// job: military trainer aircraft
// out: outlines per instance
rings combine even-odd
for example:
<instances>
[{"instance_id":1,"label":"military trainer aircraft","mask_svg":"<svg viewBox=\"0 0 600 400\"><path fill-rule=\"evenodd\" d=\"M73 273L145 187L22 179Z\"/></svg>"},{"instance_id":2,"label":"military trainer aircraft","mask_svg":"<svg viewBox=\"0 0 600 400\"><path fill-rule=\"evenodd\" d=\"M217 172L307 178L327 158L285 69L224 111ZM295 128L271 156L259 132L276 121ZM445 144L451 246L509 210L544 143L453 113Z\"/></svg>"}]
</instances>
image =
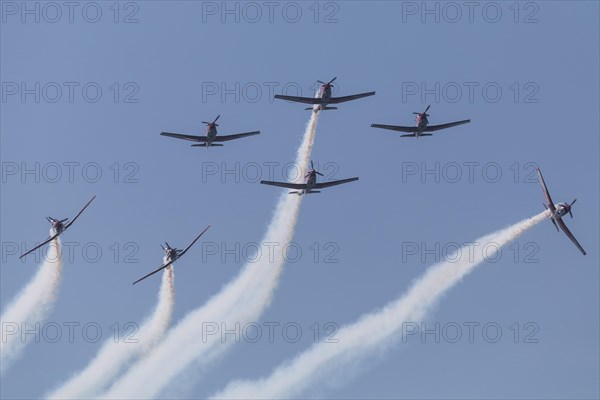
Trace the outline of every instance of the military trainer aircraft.
<instances>
[{"instance_id":1,"label":"military trainer aircraft","mask_svg":"<svg viewBox=\"0 0 600 400\"><path fill-rule=\"evenodd\" d=\"M50 237L43 242L33 248L20 256L19 259L20 259L33 252L39 248L50 242L56 238L71 226L75 221L83 212L95 198L95 194L82 209L78 213L70 222L66 222L70 219L66 218L61 220L50 217L46 217L48 221L52 226L51 230Z\"/></svg>"},{"instance_id":2,"label":"military trainer aircraft","mask_svg":"<svg viewBox=\"0 0 600 400\"><path fill-rule=\"evenodd\" d=\"M548 217L559 232L559 226L567 236L575 245L583 255L587 255L585 251L567 227L562 218L564 216L568 213L573 218L571 209L573 204L578 200L574 199L570 204L564 203L558 203L556 206L552 200L539 168L537 168L538 175L547 204L544 204L545 209L550 211L550 215Z\"/></svg>"},{"instance_id":3,"label":"military trainer aircraft","mask_svg":"<svg viewBox=\"0 0 600 400\"><path fill-rule=\"evenodd\" d=\"M328 82L316 81L322 84L316 97L304 97L281 95L275 95L275 99L280 99L308 104L314 105L305 109L318 111L323 110L334 110L338 107L329 107L328 104L337 104L373 95L376 93L374 92L369 92L347 96L337 97L332 97L331 94L332 83L338 77L335 77Z\"/></svg>"},{"instance_id":4,"label":"military trainer aircraft","mask_svg":"<svg viewBox=\"0 0 600 400\"><path fill-rule=\"evenodd\" d=\"M211 225L208 225L185 249L181 250L171 247L166 241L165 243L166 247L160 246L165 251L164 262L160 267L132 283L134 285L139 282L164 269L170 266L174 262L185 254L205 232L209 229Z\"/></svg>"},{"instance_id":5,"label":"military trainer aircraft","mask_svg":"<svg viewBox=\"0 0 600 400\"><path fill-rule=\"evenodd\" d=\"M465 124L470 122L470 119L438 125L429 125L427 110L431 107L429 104L424 112L413 112L416 116L416 125L411 127L407 126L386 125L378 124L372 124L371 127L391 130L403 132L407 132L410 134L401 135L401 137L410 137L431 136L433 135L425 132L431 132L452 127L459 125Z\"/></svg>"},{"instance_id":6,"label":"military trainer aircraft","mask_svg":"<svg viewBox=\"0 0 600 400\"><path fill-rule=\"evenodd\" d=\"M161 132L161 135L200 143L190 145L193 147L201 147L224 146L219 142L223 142L250 136L260 134L260 131L255 131L237 134L217 136L217 126L220 126L215 122L219 119L220 115L219 115L211 122L201 121L208 126L206 136L199 136L166 132Z\"/></svg>"},{"instance_id":7,"label":"military trainer aircraft","mask_svg":"<svg viewBox=\"0 0 600 400\"><path fill-rule=\"evenodd\" d=\"M315 170L313 162L311 160L311 169L305 174L305 183L300 184L285 182L266 181L262 180L259 182L262 184L287 188L296 190L290 191L289 194L296 194L301 195L305 194L320 193L320 190L313 190L316 189L321 189L358 180L358 177L351 178L321 183L317 183L317 175L323 176L323 174Z\"/></svg>"}]
</instances>

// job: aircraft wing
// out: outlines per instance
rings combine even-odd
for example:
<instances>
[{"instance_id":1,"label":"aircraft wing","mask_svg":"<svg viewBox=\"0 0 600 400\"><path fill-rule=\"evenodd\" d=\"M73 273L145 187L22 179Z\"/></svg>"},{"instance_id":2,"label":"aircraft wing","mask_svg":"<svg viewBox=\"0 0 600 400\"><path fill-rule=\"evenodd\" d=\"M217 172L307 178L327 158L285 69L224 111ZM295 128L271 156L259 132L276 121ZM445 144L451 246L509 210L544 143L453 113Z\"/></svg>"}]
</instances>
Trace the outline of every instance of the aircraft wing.
<instances>
[{"instance_id":1,"label":"aircraft wing","mask_svg":"<svg viewBox=\"0 0 600 400\"><path fill-rule=\"evenodd\" d=\"M355 178L351 178L340 180L332 181L328 182L318 183L314 185L314 189L320 189L329 187L346 183L358 180L359 178L357 177L353 177Z\"/></svg>"},{"instance_id":2,"label":"aircraft wing","mask_svg":"<svg viewBox=\"0 0 600 400\"><path fill-rule=\"evenodd\" d=\"M139 282L145 279L162 270L166 268L171 265L172 265L172 261L171 261L160 266L160 267L146 275L132 283L132 285L134 285Z\"/></svg>"},{"instance_id":3,"label":"aircraft wing","mask_svg":"<svg viewBox=\"0 0 600 400\"><path fill-rule=\"evenodd\" d=\"M352 95L339 97L332 97L329 102L331 104L337 104L353 100L375 95L375 94L374 90L373 92L369 92Z\"/></svg>"},{"instance_id":4,"label":"aircraft wing","mask_svg":"<svg viewBox=\"0 0 600 400\"><path fill-rule=\"evenodd\" d=\"M275 95L274 98L296 102L308 104L319 104L323 103L321 98L309 97L289 96L285 95Z\"/></svg>"},{"instance_id":5,"label":"aircraft wing","mask_svg":"<svg viewBox=\"0 0 600 400\"><path fill-rule=\"evenodd\" d=\"M208 225L190 244L183 250L179 253L177 258L179 258L185 254L204 233L212 226L210 225Z\"/></svg>"},{"instance_id":6,"label":"aircraft wing","mask_svg":"<svg viewBox=\"0 0 600 400\"><path fill-rule=\"evenodd\" d=\"M308 188L307 184L300 184L285 182L267 181L261 180L260 183L262 184L280 187L300 190Z\"/></svg>"},{"instance_id":7,"label":"aircraft wing","mask_svg":"<svg viewBox=\"0 0 600 400\"><path fill-rule=\"evenodd\" d=\"M63 230L63 231L70 227L75 221L83 212L96 197L96 195L94 195L71 221L66 224Z\"/></svg>"},{"instance_id":8,"label":"aircraft wing","mask_svg":"<svg viewBox=\"0 0 600 400\"><path fill-rule=\"evenodd\" d=\"M165 136L186 140L197 142L206 142L208 137L204 136L199 136L183 134L166 132L161 132L160 135Z\"/></svg>"},{"instance_id":9,"label":"aircraft wing","mask_svg":"<svg viewBox=\"0 0 600 400\"><path fill-rule=\"evenodd\" d=\"M547 205L552 212L554 213L556 209L553 201L552 200L540 170L541 169L537 168L538 177L541 184L544 195L548 204ZM566 225L565 228L566 230Z\"/></svg>"},{"instance_id":10,"label":"aircraft wing","mask_svg":"<svg viewBox=\"0 0 600 400\"><path fill-rule=\"evenodd\" d=\"M253 132L239 133L241 134L223 135L217 135L213 140L213 142L222 142L241 138L260 134L260 131L251 131Z\"/></svg>"},{"instance_id":11,"label":"aircraft wing","mask_svg":"<svg viewBox=\"0 0 600 400\"><path fill-rule=\"evenodd\" d=\"M439 125L429 125L423 129L423 132L430 132L444 129L464 124L469 123L470 123L470 118L469 120L465 120L448 123Z\"/></svg>"},{"instance_id":12,"label":"aircraft wing","mask_svg":"<svg viewBox=\"0 0 600 400\"><path fill-rule=\"evenodd\" d=\"M371 124L371 127L385 129L396 131L404 132L413 133L417 131L417 127L415 126L410 127L404 126L389 125L375 124Z\"/></svg>"},{"instance_id":13,"label":"aircraft wing","mask_svg":"<svg viewBox=\"0 0 600 400\"><path fill-rule=\"evenodd\" d=\"M56 234L50 237L40 244L36 246L30 250L20 256L19 259L20 259L35 251L36 250L50 242L56 238L61 234L59 233Z\"/></svg>"},{"instance_id":14,"label":"aircraft wing","mask_svg":"<svg viewBox=\"0 0 600 400\"><path fill-rule=\"evenodd\" d=\"M581 252L583 255L587 255L585 251L567 227L562 218L557 218L556 221L557 223L563 231Z\"/></svg>"}]
</instances>

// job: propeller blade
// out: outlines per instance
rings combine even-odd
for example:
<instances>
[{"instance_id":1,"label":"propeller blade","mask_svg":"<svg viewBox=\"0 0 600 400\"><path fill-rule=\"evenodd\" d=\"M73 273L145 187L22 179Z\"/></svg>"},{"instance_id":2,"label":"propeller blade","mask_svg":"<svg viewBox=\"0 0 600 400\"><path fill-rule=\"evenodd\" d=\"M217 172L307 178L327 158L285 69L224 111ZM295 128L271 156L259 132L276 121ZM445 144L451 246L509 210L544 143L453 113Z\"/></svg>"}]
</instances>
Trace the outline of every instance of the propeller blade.
<instances>
[{"instance_id":1,"label":"propeller blade","mask_svg":"<svg viewBox=\"0 0 600 400\"><path fill-rule=\"evenodd\" d=\"M214 124L220 117L220 115L218 115L213 122Z\"/></svg>"},{"instance_id":2,"label":"propeller blade","mask_svg":"<svg viewBox=\"0 0 600 400\"><path fill-rule=\"evenodd\" d=\"M317 171L314 172L320 176L325 176L323 174Z\"/></svg>"},{"instance_id":3,"label":"propeller blade","mask_svg":"<svg viewBox=\"0 0 600 400\"><path fill-rule=\"evenodd\" d=\"M210 125L212 123L205 121L200 121L203 123L207 125Z\"/></svg>"},{"instance_id":4,"label":"propeller blade","mask_svg":"<svg viewBox=\"0 0 600 400\"><path fill-rule=\"evenodd\" d=\"M336 77L335 77L328 82L330 84L338 78Z\"/></svg>"},{"instance_id":5,"label":"propeller blade","mask_svg":"<svg viewBox=\"0 0 600 400\"><path fill-rule=\"evenodd\" d=\"M578 199L574 199L570 205L572 206L577 200Z\"/></svg>"},{"instance_id":6,"label":"propeller blade","mask_svg":"<svg viewBox=\"0 0 600 400\"><path fill-rule=\"evenodd\" d=\"M311 159L311 168L314 169L314 163Z\"/></svg>"},{"instance_id":7,"label":"propeller blade","mask_svg":"<svg viewBox=\"0 0 600 400\"><path fill-rule=\"evenodd\" d=\"M573 215L570 208L569 210L569 214L572 219L573 217Z\"/></svg>"},{"instance_id":8,"label":"propeller blade","mask_svg":"<svg viewBox=\"0 0 600 400\"><path fill-rule=\"evenodd\" d=\"M160 248L161 247L163 251L166 251L165 246L164 248L162 244L160 244Z\"/></svg>"},{"instance_id":9,"label":"propeller blade","mask_svg":"<svg viewBox=\"0 0 600 400\"><path fill-rule=\"evenodd\" d=\"M429 106L425 109L424 113L427 113L428 109L429 111L430 105L427 105Z\"/></svg>"},{"instance_id":10,"label":"propeller blade","mask_svg":"<svg viewBox=\"0 0 600 400\"><path fill-rule=\"evenodd\" d=\"M318 83L324 84L326 83L320 80L317 80Z\"/></svg>"},{"instance_id":11,"label":"propeller blade","mask_svg":"<svg viewBox=\"0 0 600 400\"><path fill-rule=\"evenodd\" d=\"M69 220L69 218L65 218L65 219L60 220L60 222L64 223L65 222Z\"/></svg>"}]
</instances>

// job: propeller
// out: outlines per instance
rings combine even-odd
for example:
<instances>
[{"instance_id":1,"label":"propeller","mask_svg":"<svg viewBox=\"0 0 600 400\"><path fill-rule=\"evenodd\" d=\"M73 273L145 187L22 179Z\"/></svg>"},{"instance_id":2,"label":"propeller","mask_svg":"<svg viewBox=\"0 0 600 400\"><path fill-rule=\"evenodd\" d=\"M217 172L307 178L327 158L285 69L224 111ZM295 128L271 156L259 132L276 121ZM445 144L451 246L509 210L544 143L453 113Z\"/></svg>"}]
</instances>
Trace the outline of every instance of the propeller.
<instances>
[{"instance_id":1,"label":"propeller","mask_svg":"<svg viewBox=\"0 0 600 400\"><path fill-rule=\"evenodd\" d=\"M334 86L332 84L333 80L334 82L337 78L338 77L334 77L334 78L330 80L330 81L326 83L322 81L318 80L316 81L324 85Z\"/></svg>"},{"instance_id":2,"label":"propeller","mask_svg":"<svg viewBox=\"0 0 600 400\"><path fill-rule=\"evenodd\" d=\"M428 106L425 110L425 111L421 113L422 112L413 112L413 114L420 115L430 116L428 115L430 114L427 114L428 109L429 111L430 105L428 105Z\"/></svg>"},{"instance_id":3,"label":"propeller","mask_svg":"<svg viewBox=\"0 0 600 400\"><path fill-rule=\"evenodd\" d=\"M311 159L311 171L317 174L317 175L324 176L323 174L315 170L314 165L314 163Z\"/></svg>"},{"instance_id":4,"label":"propeller","mask_svg":"<svg viewBox=\"0 0 600 400\"><path fill-rule=\"evenodd\" d=\"M203 121L201 122L207 125L210 125L219 126L216 122L220 117L220 115L218 115L213 122L209 122Z\"/></svg>"},{"instance_id":5,"label":"propeller","mask_svg":"<svg viewBox=\"0 0 600 400\"><path fill-rule=\"evenodd\" d=\"M575 199L569 204L568 209L568 211L571 218L573 218L573 215L571 209L572 205L578 200L576 199Z\"/></svg>"}]
</instances>

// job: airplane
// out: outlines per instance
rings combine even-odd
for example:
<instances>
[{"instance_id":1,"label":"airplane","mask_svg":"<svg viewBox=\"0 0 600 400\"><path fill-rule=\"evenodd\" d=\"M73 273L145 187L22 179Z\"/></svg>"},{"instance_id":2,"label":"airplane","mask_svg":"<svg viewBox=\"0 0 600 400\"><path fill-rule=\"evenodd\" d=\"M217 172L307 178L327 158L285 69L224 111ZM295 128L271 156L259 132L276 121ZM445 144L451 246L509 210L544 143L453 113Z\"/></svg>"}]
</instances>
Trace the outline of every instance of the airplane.
<instances>
[{"instance_id":1,"label":"airplane","mask_svg":"<svg viewBox=\"0 0 600 400\"><path fill-rule=\"evenodd\" d=\"M328 104L337 104L373 95L376 93L374 92L369 92L347 96L337 97L331 97L332 82L336 80L336 76L328 82L324 82L319 80L317 82L322 84L316 97L304 97L281 95L275 95L275 99L280 99L314 105L305 109L306 110L313 110L317 111L324 110L334 110L338 107L329 107Z\"/></svg>"},{"instance_id":2,"label":"airplane","mask_svg":"<svg viewBox=\"0 0 600 400\"><path fill-rule=\"evenodd\" d=\"M137 280L131 285L133 285L170 266L174 262L184 255L195 243L210 227L212 225L209 225L183 250L173 248L165 241L166 248L161 245L161 248L165 251L164 262L160 267Z\"/></svg>"},{"instance_id":3,"label":"airplane","mask_svg":"<svg viewBox=\"0 0 600 400\"><path fill-rule=\"evenodd\" d=\"M548 204L543 204L546 210L550 210L550 214L548 217L559 232L559 226L567 236L575 245L583 255L587 255L585 251L567 227L562 218L564 216L568 213L573 218L571 209L573 204L578 200L574 199L570 204L564 203L558 203L556 207L550 196L546 185L539 168L537 168L538 177L541 184L544 195Z\"/></svg>"},{"instance_id":4,"label":"airplane","mask_svg":"<svg viewBox=\"0 0 600 400\"><path fill-rule=\"evenodd\" d=\"M66 222L70 219L66 218L61 220L50 217L45 217L52 225L50 237L40 244L20 256L19 259L24 257L41 247L55 239L71 226L75 221L83 212L95 198L96 196L95 194L82 209L78 213L70 222Z\"/></svg>"},{"instance_id":5,"label":"airplane","mask_svg":"<svg viewBox=\"0 0 600 400\"><path fill-rule=\"evenodd\" d=\"M193 147L206 147L223 146L223 144L214 142L222 142L260 134L260 131L255 131L237 134L217 136L217 126L220 126L215 122L221 117L219 115L211 122L201 121L208 126L206 136L197 136L184 134L165 132L161 132L160 135L196 142L202 142L200 143L190 145Z\"/></svg>"},{"instance_id":6,"label":"airplane","mask_svg":"<svg viewBox=\"0 0 600 400\"><path fill-rule=\"evenodd\" d=\"M403 132L409 132L409 134L401 135L401 137L409 137L432 136L432 134L423 132L431 132L452 127L463 124L470 123L470 119L438 125L429 125L427 110L431 107L429 104L425 111L421 113L417 112L413 112L416 116L416 125L413 127L391 125L373 124L370 127L386 129Z\"/></svg>"},{"instance_id":7,"label":"airplane","mask_svg":"<svg viewBox=\"0 0 600 400\"><path fill-rule=\"evenodd\" d=\"M262 184L287 188L297 189L288 193L301 195L305 194L320 193L320 190L313 190L316 189L321 189L354 181L358 180L358 177L351 178L321 183L317 183L317 175L323 176L323 174L315 170L313 162L311 160L311 169L306 173L305 178L306 183L300 184L284 182L267 181L261 180L260 183Z\"/></svg>"}]
</instances>

